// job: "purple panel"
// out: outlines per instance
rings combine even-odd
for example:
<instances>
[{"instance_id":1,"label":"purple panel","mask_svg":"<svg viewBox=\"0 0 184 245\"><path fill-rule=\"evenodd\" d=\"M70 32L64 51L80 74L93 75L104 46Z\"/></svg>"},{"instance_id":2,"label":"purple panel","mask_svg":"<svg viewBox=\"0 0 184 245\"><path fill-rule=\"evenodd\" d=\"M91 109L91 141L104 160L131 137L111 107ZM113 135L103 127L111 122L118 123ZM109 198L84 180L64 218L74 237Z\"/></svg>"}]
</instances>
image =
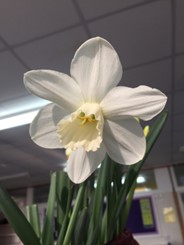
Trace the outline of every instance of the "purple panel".
<instances>
[{"instance_id":1,"label":"purple panel","mask_svg":"<svg viewBox=\"0 0 184 245\"><path fill-rule=\"evenodd\" d=\"M132 203L129 216L126 227L128 229L133 233L135 234L156 233L158 232L157 229L155 217L154 213L152 200L150 196L149 197L145 197L135 198ZM148 218L148 222L144 221L143 220L143 213L141 210L141 201L144 201L145 199L147 203L150 208L148 211L148 216L149 214L151 218Z\"/></svg>"}]
</instances>

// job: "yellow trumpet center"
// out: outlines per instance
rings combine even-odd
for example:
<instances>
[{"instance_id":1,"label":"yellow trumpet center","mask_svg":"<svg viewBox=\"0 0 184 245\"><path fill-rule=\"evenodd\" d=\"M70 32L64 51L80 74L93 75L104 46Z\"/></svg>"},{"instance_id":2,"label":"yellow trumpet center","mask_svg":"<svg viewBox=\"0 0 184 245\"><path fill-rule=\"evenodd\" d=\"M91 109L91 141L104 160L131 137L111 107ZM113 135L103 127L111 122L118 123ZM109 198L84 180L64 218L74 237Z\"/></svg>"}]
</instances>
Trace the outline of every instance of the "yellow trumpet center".
<instances>
[{"instance_id":1,"label":"yellow trumpet center","mask_svg":"<svg viewBox=\"0 0 184 245\"><path fill-rule=\"evenodd\" d=\"M85 125L87 123L92 123L96 122L95 115L93 114L89 114L91 115L86 116L84 112L81 112L78 117L78 119L82 120L81 121L81 125Z\"/></svg>"},{"instance_id":2,"label":"yellow trumpet center","mask_svg":"<svg viewBox=\"0 0 184 245\"><path fill-rule=\"evenodd\" d=\"M78 149L78 148L82 146L86 152L94 151L92 152L97 151L100 147L103 137L103 130L104 120L102 112L99 104L95 103L85 103L77 110L67 117L59 121L57 125L57 133L63 146L67 150L66 154L70 155L74 151Z\"/></svg>"}]
</instances>

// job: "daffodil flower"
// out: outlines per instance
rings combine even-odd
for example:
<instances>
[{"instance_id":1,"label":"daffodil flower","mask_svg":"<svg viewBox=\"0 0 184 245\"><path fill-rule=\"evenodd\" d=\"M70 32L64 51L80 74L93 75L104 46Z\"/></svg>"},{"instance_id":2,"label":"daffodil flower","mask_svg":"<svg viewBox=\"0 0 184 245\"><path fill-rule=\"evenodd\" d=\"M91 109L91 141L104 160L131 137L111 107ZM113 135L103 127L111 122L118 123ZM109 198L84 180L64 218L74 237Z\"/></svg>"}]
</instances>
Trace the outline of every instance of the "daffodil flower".
<instances>
[{"instance_id":1,"label":"daffodil flower","mask_svg":"<svg viewBox=\"0 0 184 245\"><path fill-rule=\"evenodd\" d=\"M167 98L161 91L147 86L141 86L134 88L120 86L116 87L120 81L122 76L122 67L118 55L110 43L100 37L96 37L88 40L78 48L71 63L70 76L62 73L50 70L35 70L25 73L24 78L24 82L27 89L35 95L52 102L40 110L30 126L30 134L33 141L40 146L47 148L61 148L70 149L71 153L67 161L67 168L68 174L71 180L76 183L82 182L90 176L102 161L106 153L117 163L130 165L135 163L142 159L145 153L146 145L144 132L136 118L137 117L143 120L148 120L154 117L164 108Z\"/></svg>"}]
</instances>

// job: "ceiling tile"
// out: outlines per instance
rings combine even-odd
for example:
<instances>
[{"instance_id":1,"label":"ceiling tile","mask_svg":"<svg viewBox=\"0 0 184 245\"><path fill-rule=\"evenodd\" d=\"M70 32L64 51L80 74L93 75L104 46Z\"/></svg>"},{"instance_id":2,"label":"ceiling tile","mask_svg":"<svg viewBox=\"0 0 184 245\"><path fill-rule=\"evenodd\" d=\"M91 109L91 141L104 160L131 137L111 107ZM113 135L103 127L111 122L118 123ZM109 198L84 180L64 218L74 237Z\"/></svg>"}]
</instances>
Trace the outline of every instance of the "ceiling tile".
<instances>
[{"instance_id":1,"label":"ceiling tile","mask_svg":"<svg viewBox=\"0 0 184 245\"><path fill-rule=\"evenodd\" d=\"M184 103L184 91L177 91L176 93L175 91L174 100L174 114L179 114L184 113L184 105L183 107Z\"/></svg>"},{"instance_id":2,"label":"ceiling tile","mask_svg":"<svg viewBox=\"0 0 184 245\"><path fill-rule=\"evenodd\" d=\"M167 93L171 92L171 60L169 59L165 59L167 60L157 62L150 64L131 69L125 69L122 79L122 80L121 84L126 86L135 87L141 85L145 85L149 86L154 87L161 90L162 92Z\"/></svg>"},{"instance_id":3,"label":"ceiling tile","mask_svg":"<svg viewBox=\"0 0 184 245\"><path fill-rule=\"evenodd\" d=\"M181 115L175 115L174 118L174 130L175 132L179 132L184 131L184 114L179 114Z\"/></svg>"},{"instance_id":4,"label":"ceiling tile","mask_svg":"<svg viewBox=\"0 0 184 245\"><path fill-rule=\"evenodd\" d=\"M36 156L45 161L49 164L53 165L53 162L60 163L67 161L66 160L65 151L62 149L55 149L57 150L51 149L47 149L40 147L33 142L29 134L29 125L25 125L17 127L8 129L0 131L0 147L2 147L6 150L5 146L6 147L13 146L18 149L21 149L24 153L24 151L33 156ZM4 144L2 143L6 143L6 145ZM0 157L0 161L1 163L1 159ZM21 137L18 136L22 135L21 136Z\"/></svg>"},{"instance_id":5,"label":"ceiling tile","mask_svg":"<svg viewBox=\"0 0 184 245\"><path fill-rule=\"evenodd\" d=\"M29 176L30 175L21 176L21 172L20 174L20 178L18 174L16 178L16 174L15 176L9 176L11 177L1 181L2 185L8 190L19 189L19 188L23 189L21 188L32 186L31 180ZM26 190L25 191L26 193Z\"/></svg>"},{"instance_id":6,"label":"ceiling tile","mask_svg":"<svg viewBox=\"0 0 184 245\"><path fill-rule=\"evenodd\" d=\"M161 139L162 138L164 137L166 139L166 137L165 136L167 135L168 133L168 137L170 137L170 133L172 129L172 120L171 116L170 111L169 111L167 120L164 126L161 134ZM153 119L152 119L150 124L149 121L147 121L144 123L152 126L154 121L156 121L159 117L160 114L158 115ZM162 135L166 135L164 136L162 136Z\"/></svg>"},{"instance_id":7,"label":"ceiling tile","mask_svg":"<svg viewBox=\"0 0 184 245\"><path fill-rule=\"evenodd\" d=\"M125 8L142 3L148 2L148 0L116 0L112 1L102 0L99 1L99 0L88 1L84 0L78 0L78 3L80 7L85 18L85 19L89 19L97 17L101 15L107 14Z\"/></svg>"},{"instance_id":8,"label":"ceiling tile","mask_svg":"<svg viewBox=\"0 0 184 245\"><path fill-rule=\"evenodd\" d=\"M173 157L175 162L182 162L183 164L184 152L182 152L181 153L180 148L184 146L184 130L176 132L174 132L173 147L174 145L173 153Z\"/></svg>"},{"instance_id":9,"label":"ceiling tile","mask_svg":"<svg viewBox=\"0 0 184 245\"><path fill-rule=\"evenodd\" d=\"M176 6L176 14L175 12L176 19L176 24L175 28L176 30L175 29L176 35L176 52L184 52L184 30L183 32L184 28L184 1L179 0L175 0Z\"/></svg>"},{"instance_id":10,"label":"ceiling tile","mask_svg":"<svg viewBox=\"0 0 184 245\"><path fill-rule=\"evenodd\" d=\"M39 147L30 140L30 136L28 134L28 125L8 130L0 131L0 180L5 186L16 188L20 187L25 186L24 180L27 179L26 185L38 184L49 181L50 172L59 169L61 170L63 168L63 164L66 160L66 156L64 161L63 151L49 150ZM18 179L19 180L16 186L10 184L16 181L18 176L15 175L19 174L23 174L24 172L27 176L20 176ZM35 180L35 176L37 176L39 181ZM28 142L32 142L29 146ZM21 142L24 143L24 145L21 145ZM26 128L27 130L26 134L25 132ZM3 180L1 180L2 176Z\"/></svg>"},{"instance_id":11,"label":"ceiling tile","mask_svg":"<svg viewBox=\"0 0 184 245\"><path fill-rule=\"evenodd\" d=\"M33 69L52 69L68 73L69 71L71 60L76 50L87 38L85 33L82 28L78 27L71 30L48 37L38 41L33 42L30 44L20 47L15 50L18 55Z\"/></svg>"},{"instance_id":12,"label":"ceiling tile","mask_svg":"<svg viewBox=\"0 0 184 245\"><path fill-rule=\"evenodd\" d=\"M24 170L16 165L15 164L5 163L0 163L0 177L14 175L19 173L24 172Z\"/></svg>"},{"instance_id":13,"label":"ceiling tile","mask_svg":"<svg viewBox=\"0 0 184 245\"><path fill-rule=\"evenodd\" d=\"M15 98L21 96L28 94L23 84L23 75L26 70L12 54L7 51L5 52L1 52L0 55L0 76L1 81L0 82L0 89L1 93L0 100L1 102L4 101L10 100Z\"/></svg>"},{"instance_id":14,"label":"ceiling tile","mask_svg":"<svg viewBox=\"0 0 184 245\"><path fill-rule=\"evenodd\" d=\"M175 60L175 89L184 89L184 55L180 56L177 56Z\"/></svg>"},{"instance_id":15,"label":"ceiling tile","mask_svg":"<svg viewBox=\"0 0 184 245\"><path fill-rule=\"evenodd\" d=\"M50 163L49 165L47 161L44 161L44 155L41 159L36 153L30 152L29 151L29 150L24 148L24 149L19 147L19 148L13 146L13 145L8 144L4 143L6 144L0 144L0 149L1 153L0 160L1 161L5 163L16 163L16 165L20 168L24 169L24 170L29 172L33 171L34 172L36 167L36 171L43 171L43 167L45 171L49 169L47 168L50 168ZM11 154L8 153L12 152L11 153Z\"/></svg>"},{"instance_id":16,"label":"ceiling tile","mask_svg":"<svg viewBox=\"0 0 184 245\"><path fill-rule=\"evenodd\" d=\"M173 153L173 157L172 158L173 160L172 161L173 165L178 164L183 164L184 154L179 152L180 153Z\"/></svg>"},{"instance_id":17,"label":"ceiling tile","mask_svg":"<svg viewBox=\"0 0 184 245\"><path fill-rule=\"evenodd\" d=\"M171 116L173 107L172 109L173 95L172 93L168 93L170 94L166 94L167 98L166 108L169 113L169 119Z\"/></svg>"},{"instance_id":18,"label":"ceiling tile","mask_svg":"<svg viewBox=\"0 0 184 245\"><path fill-rule=\"evenodd\" d=\"M163 131L155 143L149 155L145 165L147 167L163 166L170 164L171 164L171 134L166 131Z\"/></svg>"},{"instance_id":19,"label":"ceiling tile","mask_svg":"<svg viewBox=\"0 0 184 245\"><path fill-rule=\"evenodd\" d=\"M106 18L96 21L90 23L89 26L91 32L93 36L101 36L107 39L115 47L120 55L121 60L125 67L129 66L133 66L139 64L144 63L167 56L171 54L171 13L169 1L156 1L144 6L138 7Z\"/></svg>"},{"instance_id":20,"label":"ceiling tile","mask_svg":"<svg viewBox=\"0 0 184 245\"><path fill-rule=\"evenodd\" d=\"M34 1L30 0L24 1L18 0L14 1L8 0L1 0L0 17L1 15L0 28L0 35L10 44L15 44L26 41L33 38L42 36L51 32L57 31L79 22L79 19L71 1L71 0L54 1L44 0Z\"/></svg>"},{"instance_id":21,"label":"ceiling tile","mask_svg":"<svg viewBox=\"0 0 184 245\"><path fill-rule=\"evenodd\" d=\"M4 44L0 41L0 51L5 49L5 48Z\"/></svg>"}]
</instances>

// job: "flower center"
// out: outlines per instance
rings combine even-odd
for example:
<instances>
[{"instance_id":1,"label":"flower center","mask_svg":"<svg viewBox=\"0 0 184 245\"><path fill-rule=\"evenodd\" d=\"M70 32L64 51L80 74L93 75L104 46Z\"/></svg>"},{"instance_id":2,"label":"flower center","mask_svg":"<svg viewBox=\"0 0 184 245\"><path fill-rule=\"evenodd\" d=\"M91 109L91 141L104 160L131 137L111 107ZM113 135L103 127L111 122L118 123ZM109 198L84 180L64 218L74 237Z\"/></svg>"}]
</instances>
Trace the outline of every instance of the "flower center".
<instances>
[{"instance_id":1,"label":"flower center","mask_svg":"<svg viewBox=\"0 0 184 245\"><path fill-rule=\"evenodd\" d=\"M81 125L85 125L87 123L92 123L96 122L95 115L93 114L88 115L90 116L86 116L84 112L81 112L78 117L81 121Z\"/></svg>"},{"instance_id":2,"label":"flower center","mask_svg":"<svg viewBox=\"0 0 184 245\"><path fill-rule=\"evenodd\" d=\"M100 106L96 103L85 103L76 111L70 115L67 119L63 119L58 123L57 128L57 132L60 138L60 140L65 149L69 148L73 151L74 150L81 146L87 151L95 151L99 148L102 141L103 127L104 121Z\"/></svg>"}]
</instances>

